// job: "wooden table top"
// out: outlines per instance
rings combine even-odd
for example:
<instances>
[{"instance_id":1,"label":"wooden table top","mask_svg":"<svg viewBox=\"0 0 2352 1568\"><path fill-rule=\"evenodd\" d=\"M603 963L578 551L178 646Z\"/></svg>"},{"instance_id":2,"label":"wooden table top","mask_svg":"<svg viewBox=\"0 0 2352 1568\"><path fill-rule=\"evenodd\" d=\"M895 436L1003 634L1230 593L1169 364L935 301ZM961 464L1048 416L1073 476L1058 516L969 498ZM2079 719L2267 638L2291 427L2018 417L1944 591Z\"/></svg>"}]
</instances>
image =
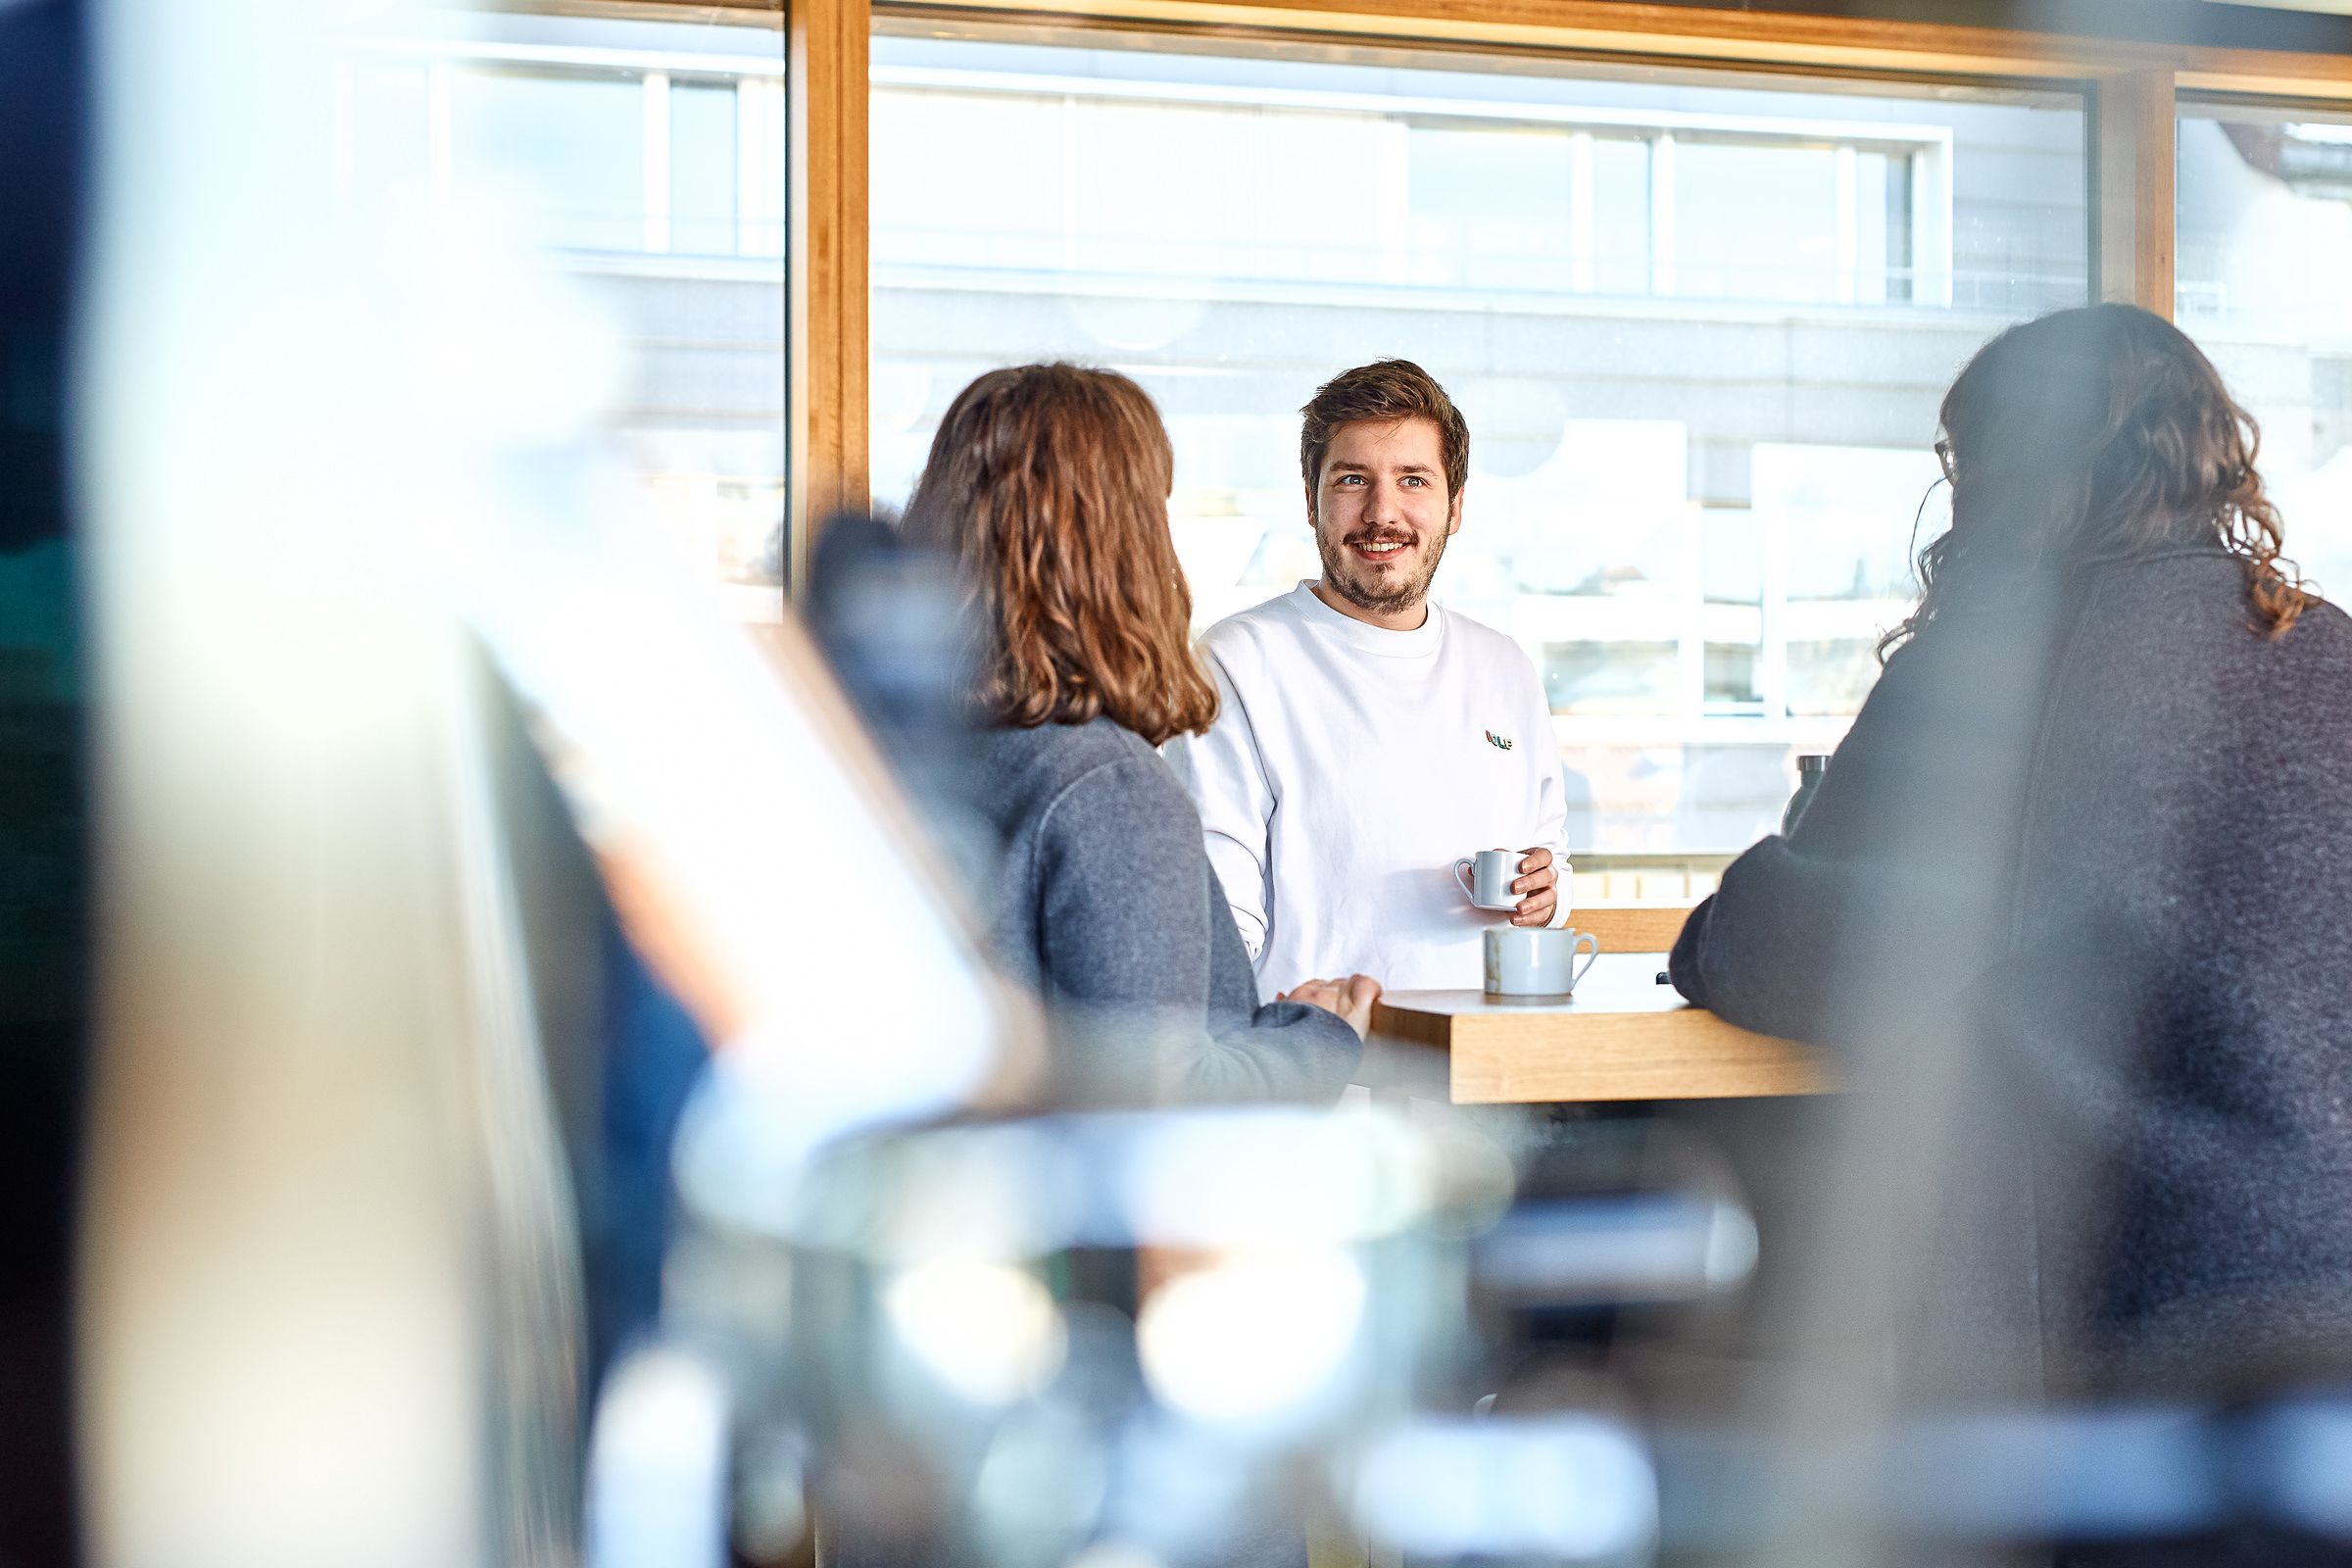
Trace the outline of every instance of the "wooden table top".
<instances>
[{"instance_id":1,"label":"wooden table top","mask_svg":"<svg viewBox=\"0 0 2352 1568\"><path fill-rule=\"evenodd\" d=\"M1592 931L1598 939L1603 954L1628 955L1664 952L1673 946L1692 906L1688 904L1667 902L1622 903L1577 906L1563 924L1574 929Z\"/></svg>"},{"instance_id":2,"label":"wooden table top","mask_svg":"<svg viewBox=\"0 0 2352 1568\"><path fill-rule=\"evenodd\" d=\"M1690 1004L1654 977L1666 964L1662 953L1602 953L1569 1001L1525 1002L1492 999L1475 990L1392 992L1375 1006L1371 1027L1383 1050L1374 1054L1376 1089L1437 1087L1426 1063L1415 1066L1412 1047L1445 1052L1442 1077L1446 1096L1458 1104L1687 1100L1818 1094L1838 1087L1822 1054L1797 1043L1745 1031Z\"/></svg>"}]
</instances>

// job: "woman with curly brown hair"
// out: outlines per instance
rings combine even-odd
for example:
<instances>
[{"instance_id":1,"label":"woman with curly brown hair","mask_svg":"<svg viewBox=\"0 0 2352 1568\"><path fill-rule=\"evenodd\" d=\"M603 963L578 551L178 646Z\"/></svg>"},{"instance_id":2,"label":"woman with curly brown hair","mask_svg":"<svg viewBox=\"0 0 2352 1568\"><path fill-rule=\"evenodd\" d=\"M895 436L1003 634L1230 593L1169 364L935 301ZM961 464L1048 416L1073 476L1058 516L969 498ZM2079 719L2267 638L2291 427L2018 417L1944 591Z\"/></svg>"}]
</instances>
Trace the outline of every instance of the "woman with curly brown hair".
<instances>
[{"instance_id":1,"label":"woman with curly brown hair","mask_svg":"<svg viewBox=\"0 0 2352 1568\"><path fill-rule=\"evenodd\" d=\"M1735 862L1681 933L1671 974L1684 995L1745 1026L1850 1049L1856 1063L1943 1124L1958 1164L1922 1164L1920 1225L1886 1227L1934 1250L1955 1236L2029 1233L2031 1250L2004 1269L1968 1246L1971 1299L2039 1343L2007 1362L2076 1386L2178 1385L2234 1373L2289 1341L2352 1360L2352 621L2297 580L2256 466L2258 431L2205 357L2170 322L2127 305L2064 311L2002 333L1968 365L1941 405L1953 524L1922 554L1923 600L1888 639L1885 672L1789 836L1768 838Z\"/></svg>"},{"instance_id":2,"label":"woman with curly brown hair","mask_svg":"<svg viewBox=\"0 0 2352 1568\"><path fill-rule=\"evenodd\" d=\"M1132 1096L1335 1098L1354 1067L1378 984L1367 977L1307 982L1261 1007L1249 958L1205 856L1196 809L1153 749L1174 735L1204 730L1216 714L1216 694L1189 646L1190 598L1168 529L1172 447L1151 399L1126 376L1060 364L988 371L960 392L941 423L905 522L912 537L952 553L965 569L978 628L979 802L1005 841L992 910L999 956L1054 1007L1066 1074L1081 1092Z\"/></svg>"}]
</instances>

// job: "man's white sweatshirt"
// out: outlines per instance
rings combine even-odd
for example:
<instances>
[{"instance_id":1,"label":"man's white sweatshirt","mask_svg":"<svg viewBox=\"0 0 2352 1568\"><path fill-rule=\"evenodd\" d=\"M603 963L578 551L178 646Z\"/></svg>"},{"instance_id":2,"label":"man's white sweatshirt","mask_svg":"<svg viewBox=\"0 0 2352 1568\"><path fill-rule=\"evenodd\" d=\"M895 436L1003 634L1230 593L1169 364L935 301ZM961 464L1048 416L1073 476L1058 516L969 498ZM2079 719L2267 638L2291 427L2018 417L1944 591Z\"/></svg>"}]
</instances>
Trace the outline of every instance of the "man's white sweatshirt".
<instances>
[{"instance_id":1,"label":"man's white sweatshirt","mask_svg":"<svg viewBox=\"0 0 2352 1568\"><path fill-rule=\"evenodd\" d=\"M1532 664L1517 645L1493 629L1433 605L1421 628L1391 632L1341 614L1302 584L1293 592L1220 621L1201 645L1222 702L1210 732L1170 742L1167 757L1199 805L1208 854L1254 963L1262 998L1309 979L1370 973L1391 989L1476 988L1483 977L1482 931L1509 916L1473 907L1453 874L1452 861L1483 849L1550 847L1561 868L1560 914L1569 909L1562 784L1548 707Z\"/></svg>"}]
</instances>

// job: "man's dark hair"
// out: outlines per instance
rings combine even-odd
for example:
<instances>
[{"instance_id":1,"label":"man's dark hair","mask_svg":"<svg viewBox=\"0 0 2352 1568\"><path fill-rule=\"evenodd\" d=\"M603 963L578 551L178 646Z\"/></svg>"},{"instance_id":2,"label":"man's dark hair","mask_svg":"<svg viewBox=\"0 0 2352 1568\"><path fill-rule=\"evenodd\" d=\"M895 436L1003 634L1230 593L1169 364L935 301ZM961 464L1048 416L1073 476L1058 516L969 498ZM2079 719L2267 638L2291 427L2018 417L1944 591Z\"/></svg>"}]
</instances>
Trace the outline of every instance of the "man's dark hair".
<instances>
[{"instance_id":1,"label":"man's dark hair","mask_svg":"<svg viewBox=\"0 0 2352 1568\"><path fill-rule=\"evenodd\" d=\"M1393 358L1347 370L1321 386L1301 411L1300 464L1310 511L1315 508L1321 469L1334 434L1342 425L1367 421L1390 423L1415 417L1430 418L1439 428L1449 500L1462 492L1468 476L1469 434L1466 422L1442 386L1414 362Z\"/></svg>"}]
</instances>

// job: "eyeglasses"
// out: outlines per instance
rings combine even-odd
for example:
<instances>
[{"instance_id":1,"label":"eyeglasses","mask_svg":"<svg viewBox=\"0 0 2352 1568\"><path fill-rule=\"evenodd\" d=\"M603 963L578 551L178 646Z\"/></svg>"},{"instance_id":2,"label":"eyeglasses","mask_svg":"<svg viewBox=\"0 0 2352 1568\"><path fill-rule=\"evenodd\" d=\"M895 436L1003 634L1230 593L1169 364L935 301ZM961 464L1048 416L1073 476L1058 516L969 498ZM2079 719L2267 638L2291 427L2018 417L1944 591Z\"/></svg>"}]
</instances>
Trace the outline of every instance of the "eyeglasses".
<instances>
[{"instance_id":1,"label":"eyeglasses","mask_svg":"<svg viewBox=\"0 0 2352 1568\"><path fill-rule=\"evenodd\" d=\"M1948 440L1938 438L1934 444L1934 450L1939 464L1943 478L1947 483L1955 481L1955 466L1951 445Z\"/></svg>"}]
</instances>

